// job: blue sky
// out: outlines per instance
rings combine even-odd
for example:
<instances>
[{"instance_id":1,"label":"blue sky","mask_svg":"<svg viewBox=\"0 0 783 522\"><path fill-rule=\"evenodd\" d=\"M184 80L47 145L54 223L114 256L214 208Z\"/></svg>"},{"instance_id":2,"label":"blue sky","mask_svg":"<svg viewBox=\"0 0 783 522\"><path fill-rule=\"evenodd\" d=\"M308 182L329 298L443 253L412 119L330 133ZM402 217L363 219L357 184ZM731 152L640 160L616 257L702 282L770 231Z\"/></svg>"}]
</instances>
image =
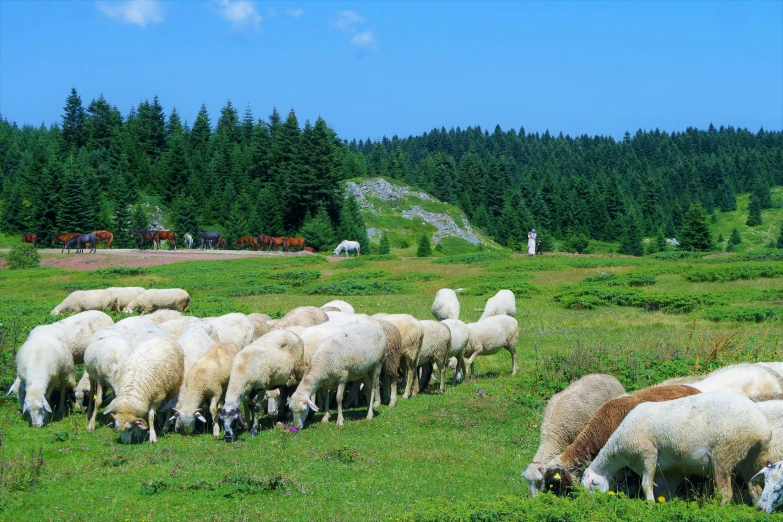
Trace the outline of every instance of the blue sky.
<instances>
[{"instance_id":1,"label":"blue sky","mask_svg":"<svg viewBox=\"0 0 783 522\"><path fill-rule=\"evenodd\" d=\"M412 2L267 2L243 0L179 1L37 1L0 0L0 113L9 120L36 125L58 121L71 87L76 87L86 105L101 93L124 113L141 100L157 94L167 113L175 105L182 117L192 123L202 102L208 106L213 123L228 98L242 110L249 102L256 117L266 118L275 104L284 116L293 106L301 122L323 116L344 139L415 134L443 126L524 127L529 131L621 135L640 129L684 130L687 126L730 125L783 130L783 1L745 2Z\"/></svg>"}]
</instances>

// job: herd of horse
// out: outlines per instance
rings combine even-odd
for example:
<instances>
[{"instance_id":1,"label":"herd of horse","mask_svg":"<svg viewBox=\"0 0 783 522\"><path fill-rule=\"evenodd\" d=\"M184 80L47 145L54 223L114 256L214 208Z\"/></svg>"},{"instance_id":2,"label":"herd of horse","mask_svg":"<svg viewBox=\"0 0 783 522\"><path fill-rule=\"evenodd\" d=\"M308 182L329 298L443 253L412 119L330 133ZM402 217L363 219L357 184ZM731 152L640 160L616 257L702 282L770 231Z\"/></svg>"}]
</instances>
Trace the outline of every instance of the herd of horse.
<instances>
[{"instance_id":1,"label":"herd of horse","mask_svg":"<svg viewBox=\"0 0 783 522\"><path fill-rule=\"evenodd\" d=\"M307 247L304 237L277 237L261 235L257 236L241 236L234 242L234 246L242 249L246 244L252 250L267 250L276 251L281 248L287 252L295 249L302 251L314 252L313 248ZM61 253L76 246L76 253L83 252L85 247L89 247L91 252L95 252L98 243L105 243L107 248L112 248L114 237L112 232L100 229L89 234L71 233L59 234L52 239L52 245L62 243ZM134 230L130 233L132 238L139 238L140 244L140 249L144 249L146 243L150 243L152 248L161 249L161 241L169 241L177 249L175 232L166 230ZM226 244L225 238L221 236L220 232L212 231L205 231L198 229L201 239L200 248L223 249ZM38 240L38 235L29 233L23 235L23 242L35 245ZM185 234L183 238L185 244L188 249L192 248L194 238L189 234Z\"/></svg>"}]
</instances>

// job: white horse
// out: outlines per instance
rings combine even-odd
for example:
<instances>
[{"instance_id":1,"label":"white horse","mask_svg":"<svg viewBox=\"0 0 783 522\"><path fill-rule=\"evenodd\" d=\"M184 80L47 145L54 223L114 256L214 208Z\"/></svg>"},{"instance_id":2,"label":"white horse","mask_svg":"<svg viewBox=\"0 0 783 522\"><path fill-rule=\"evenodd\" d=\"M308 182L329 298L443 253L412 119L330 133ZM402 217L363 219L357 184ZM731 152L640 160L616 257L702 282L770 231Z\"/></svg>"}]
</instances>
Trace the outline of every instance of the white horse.
<instances>
[{"instance_id":1,"label":"white horse","mask_svg":"<svg viewBox=\"0 0 783 522\"><path fill-rule=\"evenodd\" d=\"M338 245L334 251L334 256L338 256L344 251L349 258L350 256L350 252L355 252L357 256L360 255L360 243L355 241L344 240Z\"/></svg>"},{"instance_id":2,"label":"white horse","mask_svg":"<svg viewBox=\"0 0 783 522\"><path fill-rule=\"evenodd\" d=\"M185 234L184 237L184 241L186 248L190 249L192 248L193 240L192 236L189 234Z\"/></svg>"}]
</instances>

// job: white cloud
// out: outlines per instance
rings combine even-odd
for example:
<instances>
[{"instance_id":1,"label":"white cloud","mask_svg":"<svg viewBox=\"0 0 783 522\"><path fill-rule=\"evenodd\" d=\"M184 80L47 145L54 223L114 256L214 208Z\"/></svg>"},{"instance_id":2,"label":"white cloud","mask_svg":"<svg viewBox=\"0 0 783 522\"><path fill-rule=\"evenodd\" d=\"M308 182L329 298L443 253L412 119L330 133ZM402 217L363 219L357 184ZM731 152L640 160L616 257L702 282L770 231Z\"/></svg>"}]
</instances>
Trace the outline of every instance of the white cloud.
<instances>
[{"instance_id":1,"label":"white cloud","mask_svg":"<svg viewBox=\"0 0 783 522\"><path fill-rule=\"evenodd\" d=\"M288 8L285 13L292 17L297 19L302 16L304 12L303 9L299 8L291 9L293 8Z\"/></svg>"},{"instance_id":2,"label":"white cloud","mask_svg":"<svg viewBox=\"0 0 783 522\"><path fill-rule=\"evenodd\" d=\"M120 20L127 24L133 24L143 27L150 25L160 24L164 21L162 5L158 0L127 0L118 2L98 1L97 6L98 10L110 18Z\"/></svg>"},{"instance_id":3,"label":"white cloud","mask_svg":"<svg viewBox=\"0 0 783 522\"><path fill-rule=\"evenodd\" d=\"M354 32L356 31L356 25L362 24L366 22L366 19L354 11L345 10L338 13L338 18L332 22L333 26L343 31Z\"/></svg>"},{"instance_id":4,"label":"white cloud","mask_svg":"<svg viewBox=\"0 0 783 522\"><path fill-rule=\"evenodd\" d=\"M232 29L239 30L248 28L253 29L259 29L261 24L262 18L256 9L254 4L248 0L218 0L218 14L232 25Z\"/></svg>"},{"instance_id":5,"label":"white cloud","mask_svg":"<svg viewBox=\"0 0 783 522\"><path fill-rule=\"evenodd\" d=\"M359 33L355 34L351 39L351 45L357 48L369 50L377 50L376 39L372 29Z\"/></svg>"}]
</instances>

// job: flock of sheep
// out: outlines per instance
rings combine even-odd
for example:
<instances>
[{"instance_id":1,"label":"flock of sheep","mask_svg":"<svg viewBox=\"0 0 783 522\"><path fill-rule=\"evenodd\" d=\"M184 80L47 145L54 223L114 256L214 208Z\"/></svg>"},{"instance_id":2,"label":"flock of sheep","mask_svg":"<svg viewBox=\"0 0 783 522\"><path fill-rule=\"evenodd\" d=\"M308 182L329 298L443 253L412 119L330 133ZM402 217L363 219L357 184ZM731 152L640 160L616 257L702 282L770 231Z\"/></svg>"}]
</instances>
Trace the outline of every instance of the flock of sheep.
<instances>
[{"instance_id":1,"label":"flock of sheep","mask_svg":"<svg viewBox=\"0 0 783 522\"><path fill-rule=\"evenodd\" d=\"M256 434L265 403L268 415L277 416L283 408L291 411L295 426L301 429L309 412L324 409L323 423L329 420L330 391L336 389L337 425L343 427L343 399L349 384L347 402L356 404L360 390L364 392L370 420L382 399L392 408L397 402L398 376L405 382L403 398L407 399L426 387L435 367L440 371L440 393L445 390L445 370L451 360L455 368L455 385L458 371L466 377L474 358L507 349L513 357L513 374L517 372L516 346L519 337L514 294L506 289L488 300L482 319L469 325L459 321L459 301L454 290L439 290L431 311L439 321L419 320L408 314L357 314L346 301L332 301L319 308L311 306L297 307L277 321L264 314L233 314L203 318L183 315L191 300L186 291L179 289L112 288L73 292L51 312L55 316L66 311L75 314L52 324L35 327L16 355L17 378L9 392L17 393L23 414L29 414L32 426L41 427L53 411L48 401L56 387L61 388L59 410L64 413L66 381L75 389L75 407L88 412L88 430L94 430L98 411L111 391L113 397L103 414L111 414L122 441L127 442L149 430L149 442L156 442L156 415L164 414L159 426L174 420L176 429L193 434L197 421L211 426L217 438L222 424L225 440L234 441L237 423L251 427L251 434ZM114 322L103 310L142 313ZM86 371L77 385L74 366L83 363Z\"/></svg>"},{"instance_id":2,"label":"flock of sheep","mask_svg":"<svg viewBox=\"0 0 783 522\"><path fill-rule=\"evenodd\" d=\"M628 395L617 379L608 375L594 374L583 377L552 397L544 411L541 427L541 442L533 461L523 473L533 497L543 490L563 494L577 484L604 492L624 488L628 469L641 477L641 490L648 501L672 497L689 476L694 475L710 479L726 504L734 497L733 485L738 476L744 481L751 501L761 510L770 513L783 503L783 362L731 365L704 376L673 379ZM757 482L763 476L763 489Z\"/></svg>"},{"instance_id":3,"label":"flock of sheep","mask_svg":"<svg viewBox=\"0 0 783 522\"><path fill-rule=\"evenodd\" d=\"M200 422L218 438L222 425L225 441L234 441L239 423L256 435L264 409L273 418L290 411L295 428L302 429L309 412L325 411L321 423L330 419L331 391L336 389L337 425L343 427L343 405L358 404L360 391L365 395L368 420L380 403L396 406L398 381L404 382L404 400L425 389L432 375L440 376L439 392L444 393L447 366L466 379L475 357L510 351L514 375L518 371L516 348L519 334L514 293L504 289L488 300L479 322L467 324L459 320L460 304L453 289L438 290L431 310L436 320L419 320L409 314L357 314L348 302L337 300L319 307L297 307L278 320L259 313L200 318L185 315L191 299L182 289L110 288L72 293L51 312L75 314L55 323L34 328L16 355L17 378L12 387L33 427L43 426L53 412L48 400L56 386L60 386L59 412L65 412L66 380L75 389L75 406L88 414L88 430L94 430L99 408L112 397L103 414L110 414L123 442L148 435L151 443L156 442L156 414L158 429L173 421L175 429L191 435ZM725 503L732 499L735 478L744 479L751 501L769 514L783 503L783 362L732 365L705 376L673 379L629 395L612 375L588 374L551 398L544 411L538 452L523 474L533 496L544 490L562 494L577 484L604 492L624 487L629 469L641 477L642 492L649 501L673 495L690 475L710 478ZM141 313L116 323L101 310ZM76 364L84 364L86 371L77 385L74 372Z\"/></svg>"}]
</instances>

